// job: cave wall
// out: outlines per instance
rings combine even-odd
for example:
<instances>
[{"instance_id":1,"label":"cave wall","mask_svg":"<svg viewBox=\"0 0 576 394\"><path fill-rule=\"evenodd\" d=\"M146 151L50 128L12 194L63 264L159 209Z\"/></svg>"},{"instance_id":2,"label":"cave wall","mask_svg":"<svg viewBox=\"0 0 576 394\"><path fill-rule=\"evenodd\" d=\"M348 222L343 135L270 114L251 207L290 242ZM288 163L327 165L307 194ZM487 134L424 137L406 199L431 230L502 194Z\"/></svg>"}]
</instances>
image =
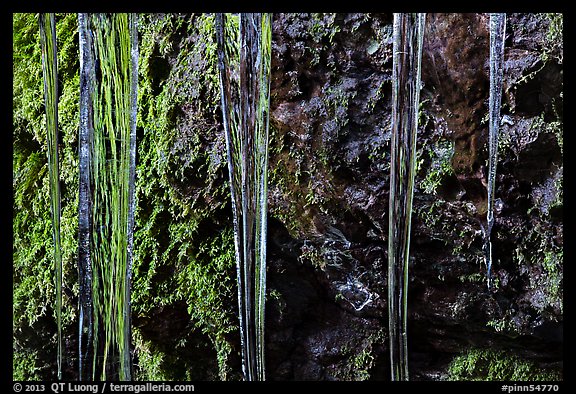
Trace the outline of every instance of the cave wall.
<instances>
[{"instance_id":1,"label":"cave wall","mask_svg":"<svg viewBox=\"0 0 576 394\"><path fill-rule=\"evenodd\" d=\"M563 77L562 16L558 14L507 14L504 84L496 195L496 220L493 235L495 289L487 290L483 261L481 222L485 220L488 116L488 14L428 14L422 64L422 88L412 232L408 315L409 367L412 380L468 379L557 379L562 377L563 281ZM273 15L269 172L268 293L266 312L266 367L269 380L389 380L386 285L392 58L392 14L288 14ZM236 380L241 378L233 241L224 134L220 111L213 14L140 14L139 21L140 46L138 116L137 200L132 310L135 377L148 380ZM38 24L33 14L14 14L13 155L14 217L13 321L14 379L54 379L56 344L49 205ZM64 281L65 379L76 378L77 295L76 260L77 221L78 39L75 14L57 14L59 59Z\"/></svg>"}]
</instances>

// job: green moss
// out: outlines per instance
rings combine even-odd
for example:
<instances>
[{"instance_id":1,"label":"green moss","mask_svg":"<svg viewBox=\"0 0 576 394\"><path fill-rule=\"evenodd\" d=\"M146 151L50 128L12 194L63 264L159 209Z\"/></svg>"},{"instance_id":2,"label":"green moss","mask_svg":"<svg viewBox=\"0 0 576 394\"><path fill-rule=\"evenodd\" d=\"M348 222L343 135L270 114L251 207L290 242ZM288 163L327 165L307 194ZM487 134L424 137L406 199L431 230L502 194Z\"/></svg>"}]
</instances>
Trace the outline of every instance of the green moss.
<instances>
[{"instance_id":1,"label":"green moss","mask_svg":"<svg viewBox=\"0 0 576 394\"><path fill-rule=\"evenodd\" d=\"M154 341L145 339L143 333L138 329L133 330L133 340L134 346L137 356L134 371L135 380L168 381L193 381L219 378L215 375L218 369L216 363L211 360L203 358L207 350L203 344L194 342L190 336L185 334L169 346L159 344ZM182 352L186 352L197 357L181 357ZM202 359L202 363L198 362Z\"/></svg>"},{"instance_id":2,"label":"green moss","mask_svg":"<svg viewBox=\"0 0 576 394\"><path fill-rule=\"evenodd\" d=\"M354 367L355 379L352 379L358 381L367 380L371 377L369 371L372 366L374 362L374 357L369 349L365 349L351 360Z\"/></svg>"},{"instance_id":3,"label":"green moss","mask_svg":"<svg viewBox=\"0 0 576 394\"><path fill-rule=\"evenodd\" d=\"M340 354L344 356L345 360L344 364L339 367L335 376L338 380L355 381L362 381L369 380L372 376L372 371L375 365L375 349L383 345L387 338L384 329L383 329L364 334L367 336L360 344L354 346L349 343L344 343L340 349Z\"/></svg>"},{"instance_id":4,"label":"green moss","mask_svg":"<svg viewBox=\"0 0 576 394\"><path fill-rule=\"evenodd\" d=\"M150 341L145 341L142 337L142 335L139 330L134 330L133 332L135 352L138 356L137 368L135 370L135 380L145 380L158 381L163 380L167 381L170 380L164 364L164 352L158 351Z\"/></svg>"},{"instance_id":5,"label":"green moss","mask_svg":"<svg viewBox=\"0 0 576 394\"><path fill-rule=\"evenodd\" d=\"M298 259L301 263L308 262L314 267L323 271L326 267L326 260L320 250L318 249L312 244L305 243L301 249L301 253ZM336 293L336 300L343 299L342 295L340 293Z\"/></svg>"},{"instance_id":6,"label":"green moss","mask_svg":"<svg viewBox=\"0 0 576 394\"><path fill-rule=\"evenodd\" d=\"M557 371L549 369L541 368L532 362L521 358L508 352L485 349L471 349L464 353L455 357L448 367L448 380L496 381L552 381L561 380L561 374Z\"/></svg>"},{"instance_id":7,"label":"green moss","mask_svg":"<svg viewBox=\"0 0 576 394\"><path fill-rule=\"evenodd\" d=\"M419 219L423 221L426 226L433 230L438 228L438 231L444 230L445 226L442 214L444 208L446 203L443 199L437 198L432 201L428 204L423 205L416 210L416 214Z\"/></svg>"},{"instance_id":8,"label":"green moss","mask_svg":"<svg viewBox=\"0 0 576 394\"><path fill-rule=\"evenodd\" d=\"M485 276L481 273L475 272L475 273L464 275L459 276L458 279L462 282L481 283L485 280Z\"/></svg>"},{"instance_id":9,"label":"green moss","mask_svg":"<svg viewBox=\"0 0 576 394\"><path fill-rule=\"evenodd\" d=\"M356 97L357 92L346 89L344 81L336 85L332 85L323 90L323 100L327 113L327 118L334 122L333 126L337 133L336 138L341 136L339 132L341 130L348 124L349 120L348 111L349 111L350 101Z\"/></svg>"},{"instance_id":10,"label":"green moss","mask_svg":"<svg viewBox=\"0 0 576 394\"><path fill-rule=\"evenodd\" d=\"M221 376L224 380L228 372L227 359L232 350L231 346L226 340L226 335L233 331L236 325L235 318L227 309L225 302L230 301L234 298L234 277L230 274L234 273L235 257L233 231L229 228L210 240L201 244L196 253L190 253L184 261L186 263L176 275L179 286L180 295L186 302L188 306L188 311L195 326L208 336L214 344L217 351Z\"/></svg>"},{"instance_id":11,"label":"green moss","mask_svg":"<svg viewBox=\"0 0 576 394\"><path fill-rule=\"evenodd\" d=\"M311 66L319 65L322 53L329 48L329 47L333 42L334 36L341 30L336 21L337 14L331 13L312 13L312 24L309 32L313 37L312 41L319 44L310 48L313 58L311 62Z\"/></svg>"},{"instance_id":12,"label":"green moss","mask_svg":"<svg viewBox=\"0 0 576 394\"><path fill-rule=\"evenodd\" d=\"M560 116L558 115L556 106L554 106L553 109L555 113L555 119L549 121L545 120L545 114L540 114L540 116L533 118L529 130L532 133L536 135L541 133L552 134L555 136L562 153L563 153L563 123Z\"/></svg>"},{"instance_id":13,"label":"green moss","mask_svg":"<svg viewBox=\"0 0 576 394\"><path fill-rule=\"evenodd\" d=\"M143 130L143 136L138 142L139 160L137 176L136 251L133 282L133 311L137 316L150 317L160 308L184 303L188 306L190 335L197 330L209 339L214 356L214 366L220 379L230 379L229 359L233 351L229 336L237 325L234 307L236 297L234 252L225 146L222 130L216 130L219 107L218 76L216 66L216 45L213 26L214 15L168 15L140 15L141 44L138 127ZM191 375L187 368L176 368L174 351L148 340L136 349L142 364L138 377L144 379L186 380ZM203 370L184 356L183 360L191 369ZM180 347L189 346L190 336L184 335ZM193 374L197 380L216 376L204 375ZM196 40L187 40L186 36L194 36Z\"/></svg>"},{"instance_id":14,"label":"green moss","mask_svg":"<svg viewBox=\"0 0 576 394\"><path fill-rule=\"evenodd\" d=\"M548 30L545 38L544 49L540 56L545 63L550 58L555 58L561 65L563 61L563 13L545 13L540 15L543 20L548 22Z\"/></svg>"},{"instance_id":15,"label":"green moss","mask_svg":"<svg viewBox=\"0 0 576 394\"><path fill-rule=\"evenodd\" d=\"M36 14L24 13L15 13L13 17L13 59L14 63L13 74L13 120L15 140L25 142L32 138L42 145L45 140L42 123L43 119L43 91L41 61L41 50L39 40L39 26Z\"/></svg>"},{"instance_id":16,"label":"green moss","mask_svg":"<svg viewBox=\"0 0 576 394\"><path fill-rule=\"evenodd\" d=\"M513 335L513 336L517 335L516 326L511 318L511 314L507 311L506 316L499 319L495 319L488 321L486 325L493 328L497 332L506 332L508 336Z\"/></svg>"},{"instance_id":17,"label":"green moss","mask_svg":"<svg viewBox=\"0 0 576 394\"><path fill-rule=\"evenodd\" d=\"M34 351L30 352L15 351L14 355L13 372L13 380L24 381L29 381L42 380L38 373L38 369L36 366L36 361L38 357L37 352Z\"/></svg>"},{"instance_id":18,"label":"green moss","mask_svg":"<svg viewBox=\"0 0 576 394\"><path fill-rule=\"evenodd\" d=\"M20 335L34 324L42 330L53 330L55 326L55 313L53 307L55 300L53 249L47 164L45 120L38 17L30 13L13 14L13 186L14 190L13 215L13 317L14 343L21 343L20 348L13 353L14 376L27 376L39 379L48 379L53 377L41 375L47 371L46 365L55 360L40 359L37 350L27 346L36 340L20 341ZM64 286L74 291L76 280L77 222L77 162L76 145L78 122L78 54L76 26L77 14L56 14L57 30L59 87L60 173L62 199L61 236ZM63 332L71 332L75 329L76 302L68 297L63 296ZM47 344L48 349L53 348L52 354L56 355L56 342L52 341ZM38 325L39 318L49 315L50 319L45 319ZM54 325L48 325L53 318Z\"/></svg>"},{"instance_id":19,"label":"green moss","mask_svg":"<svg viewBox=\"0 0 576 394\"><path fill-rule=\"evenodd\" d=\"M561 301L562 293L562 280L563 250L546 250L543 257L542 266L546 277L545 280L547 284L547 292L549 297L554 300L560 299L560 307L562 311L563 302Z\"/></svg>"},{"instance_id":20,"label":"green moss","mask_svg":"<svg viewBox=\"0 0 576 394\"><path fill-rule=\"evenodd\" d=\"M311 191L305 189L309 183L304 183L306 167L308 165L302 161L302 155L298 154L295 149L290 149L285 143L285 135L271 123L269 131L269 148L270 162L275 164L269 168L269 195L272 195L274 190L278 190L284 200L291 202L284 204L269 204L269 214L284 224L291 235L297 237L298 233L302 229L303 223L302 217L304 196Z\"/></svg>"},{"instance_id":21,"label":"green moss","mask_svg":"<svg viewBox=\"0 0 576 394\"><path fill-rule=\"evenodd\" d=\"M532 271L528 278L528 288L532 294L541 294L532 298L532 307L540 314L548 319L557 320L559 315L563 314L563 251L561 246L557 246L553 240L554 234L549 227L536 220L534 225L523 237L523 242L515 251L513 259L517 265L529 267Z\"/></svg>"},{"instance_id":22,"label":"green moss","mask_svg":"<svg viewBox=\"0 0 576 394\"><path fill-rule=\"evenodd\" d=\"M543 34L539 43L541 47L540 57L541 61L541 66L535 70L520 78L515 84L520 84L532 80L538 73L544 69L549 62L553 61L559 64L563 63L563 13L541 13L536 15L542 26L548 26L547 31Z\"/></svg>"},{"instance_id":23,"label":"green moss","mask_svg":"<svg viewBox=\"0 0 576 394\"><path fill-rule=\"evenodd\" d=\"M386 90L388 87L389 82L385 80L381 81L376 89L375 88L369 97L368 97L366 109L368 114L372 114L376 108L377 104L380 104L386 96L385 95Z\"/></svg>"},{"instance_id":24,"label":"green moss","mask_svg":"<svg viewBox=\"0 0 576 394\"><path fill-rule=\"evenodd\" d=\"M428 152L430 164L426 166L426 174L418 186L427 194L435 194L437 189L446 178L448 176L454 173L452 167L451 160L453 152L453 147L450 141L443 140L438 142L430 149L424 148L422 151Z\"/></svg>"}]
</instances>

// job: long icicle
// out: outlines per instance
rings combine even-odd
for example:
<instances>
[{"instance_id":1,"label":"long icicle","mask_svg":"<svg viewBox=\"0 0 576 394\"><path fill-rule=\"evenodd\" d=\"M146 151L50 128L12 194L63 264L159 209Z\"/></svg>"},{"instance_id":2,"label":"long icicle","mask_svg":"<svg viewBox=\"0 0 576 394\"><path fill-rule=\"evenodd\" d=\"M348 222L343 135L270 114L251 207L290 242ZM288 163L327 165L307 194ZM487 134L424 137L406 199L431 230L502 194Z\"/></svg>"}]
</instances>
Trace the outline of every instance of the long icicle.
<instances>
[{"instance_id":1,"label":"long icicle","mask_svg":"<svg viewBox=\"0 0 576 394\"><path fill-rule=\"evenodd\" d=\"M53 230L55 277L56 303L57 331L57 371L58 379L62 380L62 353L63 349L62 340L62 266L60 232L61 203L59 179L58 138L58 77L55 17L54 13L45 13L39 15L40 33L42 52L42 64L44 83L44 91L46 114L48 163L51 195L51 207Z\"/></svg>"},{"instance_id":2,"label":"long icicle","mask_svg":"<svg viewBox=\"0 0 576 394\"><path fill-rule=\"evenodd\" d=\"M95 81L94 60L92 50L92 37L88 27L89 19L88 14L78 13L79 31L80 65L80 117L79 140L79 235L78 262L79 300L79 377L81 381L91 380L93 367L93 351L92 347L93 329L92 288L92 266L90 249L91 241L91 221L92 201L90 183L90 168L91 156L90 152L91 140L94 132L93 125L93 115L92 98Z\"/></svg>"},{"instance_id":3,"label":"long icicle","mask_svg":"<svg viewBox=\"0 0 576 394\"><path fill-rule=\"evenodd\" d=\"M266 283L267 182L269 96L271 53L271 14L258 14L246 13L237 17L221 13L216 16L216 29L218 45L218 60L223 118L227 144L231 196L232 200L237 268L239 314L244 380L265 380L264 339L264 318Z\"/></svg>"},{"instance_id":4,"label":"long icicle","mask_svg":"<svg viewBox=\"0 0 576 394\"><path fill-rule=\"evenodd\" d=\"M485 240L484 249L488 288L491 288L492 252L491 233L494 222L494 207L495 193L496 173L498 150L498 136L500 121L500 112L502 92L504 51L506 20L506 14L502 13L490 13L490 84L489 107L489 158L488 183L487 187L488 191L487 226L485 233Z\"/></svg>"},{"instance_id":5,"label":"long icicle","mask_svg":"<svg viewBox=\"0 0 576 394\"><path fill-rule=\"evenodd\" d=\"M86 135L81 141L81 207L85 208L79 219L82 223L81 251L90 258L85 262L81 261L80 284L90 288L83 294L90 294L90 301L83 300L81 304L81 316L90 316L90 321L86 323L81 318L80 379L131 380L130 335L130 293L135 197L136 120L137 68L138 55L136 21L136 14L79 14L81 53L81 136Z\"/></svg>"},{"instance_id":6,"label":"long icicle","mask_svg":"<svg viewBox=\"0 0 576 394\"><path fill-rule=\"evenodd\" d=\"M407 307L408 275L411 217L415 169L417 123L419 104L421 55L425 22L425 13L395 13L393 37L392 116L392 139L390 184L388 259L388 301L391 377L393 381L408 381L407 324Z\"/></svg>"},{"instance_id":7,"label":"long icicle","mask_svg":"<svg viewBox=\"0 0 576 394\"><path fill-rule=\"evenodd\" d=\"M123 381L131 379L130 336L130 269L133 238L135 149L136 76L137 58L135 15L123 13L113 14L91 14L91 23L93 27L95 56L98 61L99 77L93 100L94 114L94 136L92 148L92 179L94 200L93 211L93 270L96 279L93 283L93 298L100 336L94 338L95 360L95 375L103 379L118 379Z\"/></svg>"},{"instance_id":8,"label":"long icicle","mask_svg":"<svg viewBox=\"0 0 576 394\"><path fill-rule=\"evenodd\" d=\"M139 56L137 22L137 15L133 13L129 15L129 25L131 45L130 50L131 61L130 66L130 122L129 127L130 131L128 185L129 183L128 198L127 245L127 262L125 284L125 303L123 311L125 325L124 330L124 352L121 361L121 368L124 372L124 376L126 380L131 380L131 368L130 346L131 332L131 287L134 241L135 209L135 181L136 159L136 136L137 114L138 78L138 62Z\"/></svg>"},{"instance_id":9,"label":"long icicle","mask_svg":"<svg viewBox=\"0 0 576 394\"><path fill-rule=\"evenodd\" d=\"M258 71L257 89L258 93L256 107L255 138L256 146L255 150L256 192L256 231L255 258L256 262L255 279L256 304L255 308L256 344L257 352L256 356L257 380L265 381L265 334L264 329L265 317L266 271L267 230L268 162L269 120L270 86L271 62L272 14L263 13L258 21L261 25L259 48L260 64Z\"/></svg>"}]
</instances>

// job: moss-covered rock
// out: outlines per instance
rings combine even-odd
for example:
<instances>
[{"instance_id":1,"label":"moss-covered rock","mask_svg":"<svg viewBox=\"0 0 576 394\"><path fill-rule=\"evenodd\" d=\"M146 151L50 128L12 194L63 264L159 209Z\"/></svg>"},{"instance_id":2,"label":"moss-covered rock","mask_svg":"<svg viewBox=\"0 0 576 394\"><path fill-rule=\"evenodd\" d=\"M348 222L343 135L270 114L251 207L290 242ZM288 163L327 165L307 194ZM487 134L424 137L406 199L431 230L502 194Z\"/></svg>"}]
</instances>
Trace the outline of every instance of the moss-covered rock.
<instances>
[{"instance_id":1,"label":"moss-covered rock","mask_svg":"<svg viewBox=\"0 0 576 394\"><path fill-rule=\"evenodd\" d=\"M237 378L238 371L231 372L230 359L239 353L236 325L234 246L231 227L225 143L219 118L218 76L216 66L214 19L213 15L140 15L140 72L138 132L137 204L135 242L137 246L134 264L133 297L133 317L140 345L136 353L139 379L163 378L172 380ZM165 334L158 330L155 316L160 313L171 315L185 324L180 332L167 329ZM203 350L199 354L189 347L196 346ZM199 338L210 340L208 344L200 344ZM203 363L214 368L198 368ZM182 365L175 368L178 359Z\"/></svg>"},{"instance_id":2,"label":"moss-covered rock","mask_svg":"<svg viewBox=\"0 0 576 394\"><path fill-rule=\"evenodd\" d=\"M141 15L139 19L140 38L138 136L137 203L132 293L133 323L138 345L135 350L136 377L146 380L156 378L174 379L237 378L239 373L230 367L230 359L239 353L237 334L234 260L224 137L218 121L218 92L213 15ZM55 297L45 140L41 66L38 23L36 14L14 14L14 175L15 202L14 229L14 377L55 379L55 341L53 301ZM77 148L79 77L77 14L57 14L59 83L60 153L62 200L62 242L64 269L65 378L72 379L77 375L76 303L78 291L76 266L77 252L78 161ZM156 324L156 316L162 311L185 323L181 332L161 332L148 326ZM176 361L165 363L164 374L158 372L158 359L180 360L181 366L175 369ZM41 352L36 350L41 336L33 331L50 335ZM205 355L177 349L191 349L187 342L196 343ZM201 363L214 366L213 370L197 367ZM159 352L159 356L149 357L150 352Z\"/></svg>"},{"instance_id":3,"label":"moss-covered rock","mask_svg":"<svg viewBox=\"0 0 576 394\"><path fill-rule=\"evenodd\" d=\"M496 351L485 349L470 349L470 350L454 358L448 369L448 380L491 381L555 381L562 380L561 374L554 368L542 368L533 363L502 351Z\"/></svg>"},{"instance_id":4,"label":"moss-covered rock","mask_svg":"<svg viewBox=\"0 0 576 394\"><path fill-rule=\"evenodd\" d=\"M45 120L38 15L19 13L13 15L13 77L13 185L14 189L13 242L13 305L14 355L15 375L47 379L56 379L56 331L54 306L55 294L52 230L46 144ZM60 49L58 53L59 103L59 124L60 142L59 147L61 179L61 232L63 272L65 290L63 300L63 330L66 343L73 340L74 322L77 314L74 294L77 290L76 270L77 232L77 161L78 97L78 46L75 14L57 14L57 44ZM64 369L66 373L74 368L75 350L66 345ZM25 353L25 363L19 358Z\"/></svg>"}]
</instances>

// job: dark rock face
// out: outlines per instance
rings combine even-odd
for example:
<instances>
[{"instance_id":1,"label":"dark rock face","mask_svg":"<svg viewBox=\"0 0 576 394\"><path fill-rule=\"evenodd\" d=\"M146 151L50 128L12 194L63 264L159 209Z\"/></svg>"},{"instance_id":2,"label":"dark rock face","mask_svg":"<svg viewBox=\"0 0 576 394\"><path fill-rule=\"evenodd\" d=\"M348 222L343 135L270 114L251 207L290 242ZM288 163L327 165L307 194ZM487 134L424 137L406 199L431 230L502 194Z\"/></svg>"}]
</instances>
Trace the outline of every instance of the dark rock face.
<instances>
[{"instance_id":1,"label":"dark rock face","mask_svg":"<svg viewBox=\"0 0 576 394\"><path fill-rule=\"evenodd\" d=\"M417 146L421 153L414 200L409 297L409 334L410 368L413 379L437 379L446 376L446 368L453 356L473 347L504 349L546 366L561 362L562 294L562 200L557 181L562 179L561 116L562 58L542 60L549 25L541 15L509 15L506 46L506 79L497 185L497 205L494 250L498 288L489 292L483 278L481 221L485 221L487 201L486 183L489 33L487 14L429 14L427 21L422 67L422 114ZM267 306L268 376L272 379L388 379L386 283L390 130L391 15L346 15L333 16L277 15L274 20L273 80L270 207L272 219L270 223L269 289L279 294ZM358 362L359 354L370 355ZM560 129L552 131L554 121Z\"/></svg>"},{"instance_id":2,"label":"dark rock face","mask_svg":"<svg viewBox=\"0 0 576 394\"><path fill-rule=\"evenodd\" d=\"M453 140L452 168L466 194L465 198L473 202L479 210L487 205L486 187L481 182L486 179L483 163L485 159L481 154L481 147L486 145L487 139L486 127L481 126L482 120L487 113L487 105L489 86L489 77L485 70L489 57L489 34L487 29L489 22L488 14L431 14L428 19L428 26L422 66L423 80L433 93L433 108L446 121L447 131L443 137Z\"/></svg>"},{"instance_id":3,"label":"dark rock face","mask_svg":"<svg viewBox=\"0 0 576 394\"><path fill-rule=\"evenodd\" d=\"M376 362L385 363L386 321L386 244L382 232L387 209L388 177L387 171L390 107L389 81L391 74L391 14L372 17L349 15L279 15L274 19L272 92L278 91L271 103L273 135L270 163L279 163L271 168L270 195L270 213L279 219L270 222L269 288L279 292L279 298L270 300L268 307L268 374L271 379L326 380L366 378ZM356 34L344 35L342 30L354 30ZM381 364L375 369L386 369Z\"/></svg>"}]
</instances>

